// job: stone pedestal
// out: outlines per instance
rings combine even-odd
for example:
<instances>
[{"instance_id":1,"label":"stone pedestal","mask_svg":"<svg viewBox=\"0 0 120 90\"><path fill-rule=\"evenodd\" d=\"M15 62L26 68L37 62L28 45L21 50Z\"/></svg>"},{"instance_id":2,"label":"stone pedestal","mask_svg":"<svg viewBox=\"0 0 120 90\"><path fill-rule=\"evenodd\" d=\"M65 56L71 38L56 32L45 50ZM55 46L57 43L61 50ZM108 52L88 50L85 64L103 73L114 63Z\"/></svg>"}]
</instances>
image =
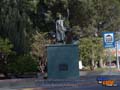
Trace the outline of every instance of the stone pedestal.
<instances>
[{"instance_id":1,"label":"stone pedestal","mask_svg":"<svg viewBox=\"0 0 120 90\"><path fill-rule=\"evenodd\" d=\"M76 45L48 45L47 48L47 52L48 68L48 78L53 79L66 79L70 78L68 79L78 78L79 76L79 71L78 56L79 58L78 51L78 46Z\"/></svg>"}]
</instances>

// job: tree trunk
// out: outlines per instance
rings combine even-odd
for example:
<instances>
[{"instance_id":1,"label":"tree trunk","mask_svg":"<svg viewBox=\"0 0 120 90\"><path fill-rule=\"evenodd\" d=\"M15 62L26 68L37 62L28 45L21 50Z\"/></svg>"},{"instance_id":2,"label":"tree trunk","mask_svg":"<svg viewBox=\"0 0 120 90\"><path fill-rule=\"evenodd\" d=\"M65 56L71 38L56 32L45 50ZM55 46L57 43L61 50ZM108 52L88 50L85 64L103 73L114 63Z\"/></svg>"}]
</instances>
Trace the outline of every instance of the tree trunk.
<instances>
[{"instance_id":1,"label":"tree trunk","mask_svg":"<svg viewBox=\"0 0 120 90\"><path fill-rule=\"evenodd\" d=\"M95 67L95 63L93 58L91 61L91 65L90 69L92 70L96 69L93 67Z\"/></svg>"},{"instance_id":2,"label":"tree trunk","mask_svg":"<svg viewBox=\"0 0 120 90\"><path fill-rule=\"evenodd\" d=\"M95 56L93 46L92 47L92 52L91 65L91 70L92 70L96 69L94 68L95 66L95 62L94 58Z\"/></svg>"},{"instance_id":3,"label":"tree trunk","mask_svg":"<svg viewBox=\"0 0 120 90\"><path fill-rule=\"evenodd\" d=\"M101 57L99 61L99 66L97 67L103 68L104 67L103 60Z\"/></svg>"}]
</instances>

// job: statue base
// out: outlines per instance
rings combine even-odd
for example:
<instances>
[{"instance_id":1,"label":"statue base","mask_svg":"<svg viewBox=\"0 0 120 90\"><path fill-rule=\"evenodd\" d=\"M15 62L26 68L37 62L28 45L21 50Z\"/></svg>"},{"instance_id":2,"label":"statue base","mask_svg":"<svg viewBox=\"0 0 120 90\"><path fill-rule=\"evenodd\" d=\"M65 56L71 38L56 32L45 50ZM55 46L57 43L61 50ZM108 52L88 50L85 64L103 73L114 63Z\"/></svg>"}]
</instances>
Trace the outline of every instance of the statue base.
<instances>
[{"instance_id":1,"label":"statue base","mask_svg":"<svg viewBox=\"0 0 120 90\"><path fill-rule=\"evenodd\" d=\"M79 57L78 52L78 47L77 45L67 44L68 45L64 44L66 45L62 44L55 44L53 45L47 45L47 58L48 64L47 62L48 67L47 65L48 69L48 78L53 79L68 79L79 78L79 65L78 63L79 59L78 61Z\"/></svg>"}]
</instances>

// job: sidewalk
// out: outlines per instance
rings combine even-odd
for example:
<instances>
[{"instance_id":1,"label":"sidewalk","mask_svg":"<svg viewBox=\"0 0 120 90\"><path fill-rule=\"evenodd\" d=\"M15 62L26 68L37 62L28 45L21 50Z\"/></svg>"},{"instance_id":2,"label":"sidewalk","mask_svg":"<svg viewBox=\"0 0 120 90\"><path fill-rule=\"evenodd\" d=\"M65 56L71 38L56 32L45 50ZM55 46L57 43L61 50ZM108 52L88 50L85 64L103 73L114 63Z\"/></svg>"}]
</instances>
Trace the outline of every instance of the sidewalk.
<instances>
[{"instance_id":1,"label":"sidewalk","mask_svg":"<svg viewBox=\"0 0 120 90\"><path fill-rule=\"evenodd\" d=\"M120 75L120 71L116 70L117 71L113 71L107 70L109 71L80 71L80 76L92 76L105 75Z\"/></svg>"},{"instance_id":2,"label":"sidewalk","mask_svg":"<svg viewBox=\"0 0 120 90\"><path fill-rule=\"evenodd\" d=\"M95 85L96 81L95 82L95 78L89 78L89 83L88 80L87 82L88 78L84 78L72 79L49 79L45 80L36 78L33 79L34 78L29 79L18 79L4 80L0 80L0 90L48 90L50 88L68 88L80 86L78 87L83 86L90 85L88 86L92 85Z\"/></svg>"}]
</instances>

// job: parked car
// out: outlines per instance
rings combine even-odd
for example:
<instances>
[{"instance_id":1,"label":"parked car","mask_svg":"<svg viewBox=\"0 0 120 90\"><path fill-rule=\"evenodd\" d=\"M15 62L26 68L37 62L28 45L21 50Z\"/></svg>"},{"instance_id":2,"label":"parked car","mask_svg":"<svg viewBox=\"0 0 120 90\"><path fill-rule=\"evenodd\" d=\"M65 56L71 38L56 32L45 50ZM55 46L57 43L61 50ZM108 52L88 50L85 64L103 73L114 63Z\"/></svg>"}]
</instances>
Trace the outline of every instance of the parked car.
<instances>
[{"instance_id":1,"label":"parked car","mask_svg":"<svg viewBox=\"0 0 120 90\"><path fill-rule=\"evenodd\" d=\"M110 64L110 62L106 62L106 66L109 67L111 66L111 68L116 68L116 64L117 65L113 60Z\"/></svg>"}]
</instances>

